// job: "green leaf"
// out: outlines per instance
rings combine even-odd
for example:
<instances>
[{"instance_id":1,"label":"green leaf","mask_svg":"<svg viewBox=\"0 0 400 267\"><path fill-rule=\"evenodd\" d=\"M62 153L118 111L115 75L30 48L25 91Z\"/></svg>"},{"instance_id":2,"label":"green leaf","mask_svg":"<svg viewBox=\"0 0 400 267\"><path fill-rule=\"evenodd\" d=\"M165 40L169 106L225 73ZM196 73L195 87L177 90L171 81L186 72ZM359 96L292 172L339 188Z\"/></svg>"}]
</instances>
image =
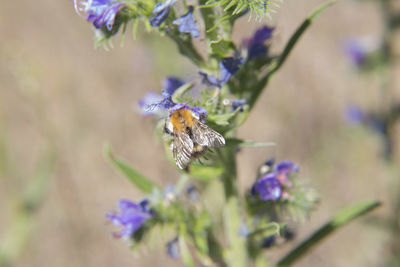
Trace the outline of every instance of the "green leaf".
<instances>
[{"instance_id":1,"label":"green leaf","mask_svg":"<svg viewBox=\"0 0 400 267\"><path fill-rule=\"evenodd\" d=\"M235 111L230 113L224 114L211 114L207 116L207 120L208 120L218 125L223 126L229 125L230 121L240 112L240 109L236 109Z\"/></svg>"},{"instance_id":2,"label":"green leaf","mask_svg":"<svg viewBox=\"0 0 400 267\"><path fill-rule=\"evenodd\" d=\"M232 146L251 147L263 147L276 146L276 144L272 142L257 142L249 140L245 140L237 138L227 138L226 141L226 145L228 146Z\"/></svg>"},{"instance_id":3,"label":"green leaf","mask_svg":"<svg viewBox=\"0 0 400 267\"><path fill-rule=\"evenodd\" d=\"M117 159L113 156L111 147L109 144L105 144L104 149L107 158L118 170L124 174L126 178L127 178L140 190L144 193L150 194L153 190L154 189L159 187L146 177L137 171L127 163L123 160Z\"/></svg>"},{"instance_id":4,"label":"green leaf","mask_svg":"<svg viewBox=\"0 0 400 267\"><path fill-rule=\"evenodd\" d=\"M193 163L190 167L190 174L193 178L197 178L197 179L206 181L209 180L214 179L220 176L223 172L223 168L218 166L194 165Z\"/></svg>"},{"instance_id":5,"label":"green leaf","mask_svg":"<svg viewBox=\"0 0 400 267\"><path fill-rule=\"evenodd\" d=\"M193 87L193 83L186 83L181 86L173 93L172 97L172 101L176 103L182 103L182 96L187 92Z\"/></svg>"},{"instance_id":6,"label":"green leaf","mask_svg":"<svg viewBox=\"0 0 400 267\"><path fill-rule=\"evenodd\" d=\"M335 3L335 0L329 1L323 4L314 10L305 20L298 28L288 41L283 51L273 65L272 63L268 72L258 83L252 91L254 91L249 101L250 108L252 108L264 88L273 74L277 72L286 60L292 50L297 42L303 34L319 15L323 12L329 7Z\"/></svg>"},{"instance_id":7,"label":"green leaf","mask_svg":"<svg viewBox=\"0 0 400 267\"><path fill-rule=\"evenodd\" d=\"M289 266L295 262L298 259L303 256L313 247L319 243L320 241L340 227L344 225L379 206L381 203L377 201L373 201L371 202L367 202L354 205L348 208L346 208L340 211L327 223L291 251L278 262L277 266Z\"/></svg>"}]
</instances>

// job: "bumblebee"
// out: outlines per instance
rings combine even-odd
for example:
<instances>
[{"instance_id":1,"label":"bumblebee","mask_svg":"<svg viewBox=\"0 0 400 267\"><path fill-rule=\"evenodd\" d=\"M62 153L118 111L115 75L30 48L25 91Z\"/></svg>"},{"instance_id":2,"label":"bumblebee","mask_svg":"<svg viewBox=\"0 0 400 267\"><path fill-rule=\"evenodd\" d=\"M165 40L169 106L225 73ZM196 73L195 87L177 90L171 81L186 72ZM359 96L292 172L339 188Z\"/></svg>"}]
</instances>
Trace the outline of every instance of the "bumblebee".
<instances>
[{"instance_id":1,"label":"bumblebee","mask_svg":"<svg viewBox=\"0 0 400 267\"><path fill-rule=\"evenodd\" d=\"M225 145L225 140L223 136L205 124L205 113L201 113L195 108L191 109L189 106L183 105L176 105L170 112L169 116L166 121L164 127L164 132L172 136L173 140L170 146L173 156L174 161L179 168L184 170L188 170L188 166L191 160L198 158L205 154L205 153L209 147L221 147Z\"/></svg>"}]
</instances>

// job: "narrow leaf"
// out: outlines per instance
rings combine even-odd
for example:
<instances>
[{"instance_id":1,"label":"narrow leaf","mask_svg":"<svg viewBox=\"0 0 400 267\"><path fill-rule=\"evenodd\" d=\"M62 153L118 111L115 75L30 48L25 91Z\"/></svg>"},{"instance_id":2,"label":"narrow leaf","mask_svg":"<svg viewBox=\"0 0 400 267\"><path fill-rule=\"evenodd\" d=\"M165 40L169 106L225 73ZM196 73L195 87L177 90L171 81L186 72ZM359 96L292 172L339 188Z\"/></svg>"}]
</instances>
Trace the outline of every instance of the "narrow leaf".
<instances>
[{"instance_id":1,"label":"narrow leaf","mask_svg":"<svg viewBox=\"0 0 400 267\"><path fill-rule=\"evenodd\" d=\"M323 4L314 10L305 20L298 28L294 34L291 37L287 43L283 51L275 63L276 64L271 64L270 70L268 72L258 83L254 88L253 93L249 102L250 107L253 107L256 101L264 88L273 74L278 71L285 61L294 47L297 42L303 34L317 17L329 7L335 3L335 0L329 1Z\"/></svg>"},{"instance_id":2,"label":"narrow leaf","mask_svg":"<svg viewBox=\"0 0 400 267\"><path fill-rule=\"evenodd\" d=\"M235 145L243 147L261 147L276 146L276 144L272 142L257 142L249 140L245 140L237 138L227 138L226 140L226 144L227 146L231 146Z\"/></svg>"},{"instance_id":3,"label":"narrow leaf","mask_svg":"<svg viewBox=\"0 0 400 267\"><path fill-rule=\"evenodd\" d=\"M318 16L327 9L327 8L335 3L335 0L331 1L329 1L323 4L314 10L306 19L291 37L285 47L285 48L279 58L278 61L277 65L271 71L269 75L270 75L278 70L285 61L293 48L302 35L305 31Z\"/></svg>"},{"instance_id":4,"label":"narrow leaf","mask_svg":"<svg viewBox=\"0 0 400 267\"><path fill-rule=\"evenodd\" d=\"M377 201L371 201L373 202L360 203L344 209L340 211L327 223L300 244L285 256L278 262L277 266L289 266L295 262L298 259L303 256L313 247L319 243L323 239L330 234L342 226L379 206L381 203Z\"/></svg>"},{"instance_id":5,"label":"narrow leaf","mask_svg":"<svg viewBox=\"0 0 400 267\"><path fill-rule=\"evenodd\" d=\"M278 223L272 222L265 226L255 230L251 232L248 236L250 238L261 235L266 237L268 236L275 235L279 234L280 230L280 226Z\"/></svg>"},{"instance_id":6,"label":"narrow leaf","mask_svg":"<svg viewBox=\"0 0 400 267\"><path fill-rule=\"evenodd\" d=\"M107 143L104 147L104 149L107 159L127 178L140 190L144 193L150 194L157 186L153 182L143 175L137 171L127 163L121 159L117 159L113 156L111 146Z\"/></svg>"},{"instance_id":7,"label":"narrow leaf","mask_svg":"<svg viewBox=\"0 0 400 267\"><path fill-rule=\"evenodd\" d=\"M180 235L178 241L179 239L179 247L183 262L186 267L194 267L196 266L194 262L191 254L187 246L185 239L185 235Z\"/></svg>"}]
</instances>

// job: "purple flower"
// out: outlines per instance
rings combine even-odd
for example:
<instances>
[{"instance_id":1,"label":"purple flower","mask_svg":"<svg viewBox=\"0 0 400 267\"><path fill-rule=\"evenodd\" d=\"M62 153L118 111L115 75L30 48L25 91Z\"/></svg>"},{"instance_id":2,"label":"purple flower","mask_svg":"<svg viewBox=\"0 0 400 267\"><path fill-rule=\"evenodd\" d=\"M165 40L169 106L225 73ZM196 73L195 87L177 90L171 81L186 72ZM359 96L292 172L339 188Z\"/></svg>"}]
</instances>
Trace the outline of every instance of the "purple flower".
<instances>
[{"instance_id":1,"label":"purple flower","mask_svg":"<svg viewBox=\"0 0 400 267\"><path fill-rule=\"evenodd\" d=\"M345 119L350 123L354 124L358 124L362 123L365 119L366 118L366 114L357 106L351 106L347 108L345 114Z\"/></svg>"},{"instance_id":2,"label":"purple flower","mask_svg":"<svg viewBox=\"0 0 400 267\"><path fill-rule=\"evenodd\" d=\"M154 106L155 103L161 103L164 99L162 96L154 92L150 91L141 99L139 101L140 112L144 115L153 115L159 112L159 107L158 105Z\"/></svg>"},{"instance_id":3,"label":"purple flower","mask_svg":"<svg viewBox=\"0 0 400 267\"><path fill-rule=\"evenodd\" d=\"M175 91L185 83L178 78L172 76L163 80L162 84L164 89L162 92L162 93L164 97L168 95L168 96L172 96Z\"/></svg>"},{"instance_id":4,"label":"purple flower","mask_svg":"<svg viewBox=\"0 0 400 267\"><path fill-rule=\"evenodd\" d=\"M281 162L275 165L274 167L274 171L279 174L289 174L293 172L297 172L299 168L298 166L291 161L281 161Z\"/></svg>"},{"instance_id":5,"label":"purple flower","mask_svg":"<svg viewBox=\"0 0 400 267\"><path fill-rule=\"evenodd\" d=\"M117 14L125 5L121 3L116 2L112 0L87 0L81 3L83 6L83 10L87 15L87 20L93 23L95 28L100 29L105 25L108 30L111 31ZM77 9L78 13L80 11Z\"/></svg>"},{"instance_id":6,"label":"purple flower","mask_svg":"<svg viewBox=\"0 0 400 267\"><path fill-rule=\"evenodd\" d=\"M120 210L118 213L112 212L114 213L107 213L106 217L111 220L114 225L118 226L122 226L122 230L118 233L116 233L116 237L129 237L133 235L135 231L142 227L144 222L152 217L152 213L148 206L148 202L144 201L138 204L131 201L122 199L118 202L118 206Z\"/></svg>"},{"instance_id":7,"label":"purple flower","mask_svg":"<svg viewBox=\"0 0 400 267\"><path fill-rule=\"evenodd\" d=\"M266 56L268 51L268 47L264 44L267 40L271 38L274 28L266 26L262 26L264 27L259 28L254 34L252 38L245 40L245 44L247 47L247 62L251 60L252 59L259 57L264 57Z\"/></svg>"},{"instance_id":8,"label":"purple flower","mask_svg":"<svg viewBox=\"0 0 400 267\"><path fill-rule=\"evenodd\" d=\"M273 158L271 158L267 160L264 164L265 165L271 167L275 164L275 159Z\"/></svg>"},{"instance_id":9,"label":"purple flower","mask_svg":"<svg viewBox=\"0 0 400 267\"><path fill-rule=\"evenodd\" d=\"M175 259L179 258L180 254L178 243L178 237L175 238L167 243L166 246L166 252L171 258Z\"/></svg>"},{"instance_id":10,"label":"purple flower","mask_svg":"<svg viewBox=\"0 0 400 267\"><path fill-rule=\"evenodd\" d=\"M153 115L158 114L163 111L170 109L176 105L172 100L172 96L177 89L184 84L180 79L173 77L167 77L163 82L163 89L161 95L153 92L148 92L144 98L139 101L139 105L142 115Z\"/></svg>"},{"instance_id":11,"label":"purple flower","mask_svg":"<svg viewBox=\"0 0 400 267\"><path fill-rule=\"evenodd\" d=\"M187 13L179 18L173 21L172 23L178 26L178 28L179 32L184 33L190 33L193 38L198 38L200 37L200 33L195 22L193 14L193 6L189 6L188 9L189 9Z\"/></svg>"},{"instance_id":12,"label":"purple flower","mask_svg":"<svg viewBox=\"0 0 400 267\"><path fill-rule=\"evenodd\" d=\"M242 98L240 99L236 99L232 101L231 110L231 111L235 111L236 109L240 108L241 113L243 110L243 105L247 104L246 103L246 99Z\"/></svg>"},{"instance_id":13,"label":"purple flower","mask_svg":"<svg viewBox=\"0 0 400 267\"><path fill-rule=\"evenodd\" d=\"M267 175L260 179L256 181L252 188L252 194L258 194L260 198L261 199L265 201L269 200L273 200L273 201L277 200L281 197L282 193L281 183L280 182L277 178L275 173L268 173Z\"/></svg>"},{"instance_id":14,"label":"purple flower","mask_svg":"<svg viewBox=\"0 0 400 267\"><path fill-rule=\"evenodd\" d=\"M236 73L239 69L239 65L243 64L243 59L239 58L227 57L218 63L220 72L219 78L216 77L212 75L208 75L207 73L201 71L198 73L202 76L203 80L203 83L210 87L216 87L220 88L228 81L230 77Z\"/></svg>"},{"instance_id":15,"label":"purple flower","mask_svg":"<svg viewBox=\"0 0 400 267\"><path fill-rule=\"evenodd\" d=\"M177 0L166 0L165 2L161 2L156 4L152 12L153 16L149 18L149 22L151 26L155 27L159 27L162 23L168 16L170 9L172 6L176 1Z\"/></svg>"},{"instance_id":16,"label":"purple flower","mask_svg":"<svg viewBox=\"0 0 400 267\"><path fill-rule=\"evenodd\" d=\"M347 56L351 61L354 64L359 67L363 65L366 59L367 53L364 48L360 42L354 39L350 39L345 45L344 50Z\"/></svg>"}]
</instances>

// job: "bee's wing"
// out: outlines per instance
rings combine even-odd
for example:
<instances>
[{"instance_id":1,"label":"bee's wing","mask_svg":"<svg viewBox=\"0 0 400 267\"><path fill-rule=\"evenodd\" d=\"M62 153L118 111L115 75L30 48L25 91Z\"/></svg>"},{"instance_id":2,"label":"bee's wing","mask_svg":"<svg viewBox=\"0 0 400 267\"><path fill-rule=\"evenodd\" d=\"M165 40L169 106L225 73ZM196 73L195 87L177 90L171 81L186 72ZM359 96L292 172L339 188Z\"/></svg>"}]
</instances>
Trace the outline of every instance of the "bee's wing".
<instances>
[{"instance_id":1,"label":"bee's wing","mask_svg":"<svg viewBox=\"0 0 400 267\"><path fill-rule=\"evenodd\" d=\"M187 134L183 132L179 132L174 139L171 145L172 153L173 153L173 157L176 164L180 169L185 169L190 162L191 158L191 155L193 151L193 143L188 134Z\"/></svg>"},{"instance_id":2,"label":"bee's wing","mask_svg":"<svg viewBox=\"0 0 400 267\"><path fill-rule=\"evenodd\" d=\"M214 147L221 147L225 145L225 140L223 136L205 124L199 121L194 124L192 128L193 140L196 143L203 146Z\"/></svg>"}]
</instances>

